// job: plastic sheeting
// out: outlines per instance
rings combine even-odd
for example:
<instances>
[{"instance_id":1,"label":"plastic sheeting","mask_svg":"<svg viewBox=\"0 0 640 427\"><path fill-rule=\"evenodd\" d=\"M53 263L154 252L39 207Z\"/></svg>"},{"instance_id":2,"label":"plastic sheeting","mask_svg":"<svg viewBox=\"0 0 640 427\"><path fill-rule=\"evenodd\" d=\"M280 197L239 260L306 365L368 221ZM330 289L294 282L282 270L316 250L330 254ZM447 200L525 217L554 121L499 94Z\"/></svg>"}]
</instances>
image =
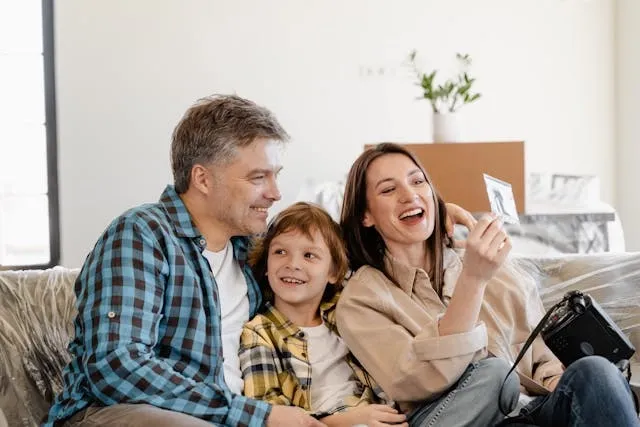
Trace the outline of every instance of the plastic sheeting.
<instances>
[{"instance_id":1,"label":"plastic sheeting","mask_svg":"<svg viewBox=\"0 0 640 427\"><path fill-rule=\"evenodd\" d=\"M520 262L535 266L540 275L538 280L543 303L547 309L561 300L568 291L579 290L590 295L629 337L634 346L640 351L640 253L604 253L600 254L568 255L553 258L525 259ZM632 362L640 362L640 358L637 352Z\"/></svg>"}]
</instances>

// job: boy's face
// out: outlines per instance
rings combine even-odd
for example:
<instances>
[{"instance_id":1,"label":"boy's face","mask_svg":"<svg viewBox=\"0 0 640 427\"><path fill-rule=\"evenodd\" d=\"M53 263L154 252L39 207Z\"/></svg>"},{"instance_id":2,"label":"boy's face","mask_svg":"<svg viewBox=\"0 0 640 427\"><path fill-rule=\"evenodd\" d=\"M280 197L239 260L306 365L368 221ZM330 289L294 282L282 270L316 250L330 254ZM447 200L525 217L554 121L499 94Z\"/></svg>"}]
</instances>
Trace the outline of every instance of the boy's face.
<instances>
[{"instance_id":1,"label":"boy's face","mask_svg":"<svg viewBox=\"0 0 640 427\"><path fill-rule=\"evenodd\" d=\"M276 307L284 305L306 312L316 311L321 301L327 283L336 283L332 258L328 246L320 233L316 229L311 233L312 239L297 230L293 230L276 236L270 243L267 264L267 275L270 286L274 293L274 302Z\"/></svg>"}]
</instances>

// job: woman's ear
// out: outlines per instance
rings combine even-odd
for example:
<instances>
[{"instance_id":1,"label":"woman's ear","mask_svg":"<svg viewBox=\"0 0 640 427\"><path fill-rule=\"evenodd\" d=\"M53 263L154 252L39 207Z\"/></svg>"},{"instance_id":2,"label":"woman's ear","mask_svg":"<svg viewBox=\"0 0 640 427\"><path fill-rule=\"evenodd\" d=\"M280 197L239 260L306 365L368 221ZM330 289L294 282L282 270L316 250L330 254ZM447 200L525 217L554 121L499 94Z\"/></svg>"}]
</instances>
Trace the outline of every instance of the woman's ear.
<instances>
[{"instance_id":1,"label":"woman's ear","mask_svg":"<svg viewBox=\"0 0 640 427\"><path fill-rule=\"evenodd\" d=\"M375 224L372 217L368 211L366 211L363 218L362 223L364 227L371 227L375 225Z\"/></svg>"}]
</instances>

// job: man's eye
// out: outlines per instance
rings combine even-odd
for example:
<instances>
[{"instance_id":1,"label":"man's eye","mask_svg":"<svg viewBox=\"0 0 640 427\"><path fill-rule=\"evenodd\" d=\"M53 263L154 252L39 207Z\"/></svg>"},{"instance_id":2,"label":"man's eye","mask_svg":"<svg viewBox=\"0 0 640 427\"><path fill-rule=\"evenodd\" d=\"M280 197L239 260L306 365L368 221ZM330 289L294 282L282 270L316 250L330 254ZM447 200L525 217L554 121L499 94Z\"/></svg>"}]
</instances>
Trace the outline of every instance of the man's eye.
<instances>
[{"instance_id":1,"label":"man's eye","mask_svg":"<svg viewBox=\"0 0 640 427\"><path fill-rule=\"evenodd\" d=\"M257 181L262 180L265 178L265 175L256 175L252 177L251 180Z\"/></svg>"}]
</instances>

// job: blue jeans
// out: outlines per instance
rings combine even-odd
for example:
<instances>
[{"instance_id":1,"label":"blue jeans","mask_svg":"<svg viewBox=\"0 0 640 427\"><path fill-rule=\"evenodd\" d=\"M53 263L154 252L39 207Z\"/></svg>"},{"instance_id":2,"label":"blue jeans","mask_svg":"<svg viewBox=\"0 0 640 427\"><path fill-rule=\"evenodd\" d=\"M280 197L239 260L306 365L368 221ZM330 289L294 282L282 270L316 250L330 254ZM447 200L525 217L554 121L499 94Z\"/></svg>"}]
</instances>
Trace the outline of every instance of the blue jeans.
<instances>
[{"instance_id":1,"label":"blue jeans","mask_svg":"<svg viewBox=\"0 0 640 427\"><path fill-rule=\"evenodd\" d=\"M512 373L502 387L503 382L510 368L506 362L497 358L488 358L472 364L467 368L455 385L434 400L428 401L413 411L408 417L409 427L430 427L434 426L453 427L473 426L482 427L493 426L504 418L498 407L501 386L504 407L513 410L516 405L519 394L519 382L516 374Z\"/></svg>"},{"instance_id":2,"label":"blue jeans","mask_svg":"<svg viewBox=\"0 0 640 427\"><path fill-rule=\"evenodd\" d=\"M540 397L533 401L522 410L521 414L529 416L530 423L516 423L507 425L514 426L534 425L545 427L609 426L622 427L640 426L630 389L627 381L616 367L606 359L598 356L588 356L575 361L570 365L562 376L554 392L546 396Z\"/></svg>"}]
</instances>

